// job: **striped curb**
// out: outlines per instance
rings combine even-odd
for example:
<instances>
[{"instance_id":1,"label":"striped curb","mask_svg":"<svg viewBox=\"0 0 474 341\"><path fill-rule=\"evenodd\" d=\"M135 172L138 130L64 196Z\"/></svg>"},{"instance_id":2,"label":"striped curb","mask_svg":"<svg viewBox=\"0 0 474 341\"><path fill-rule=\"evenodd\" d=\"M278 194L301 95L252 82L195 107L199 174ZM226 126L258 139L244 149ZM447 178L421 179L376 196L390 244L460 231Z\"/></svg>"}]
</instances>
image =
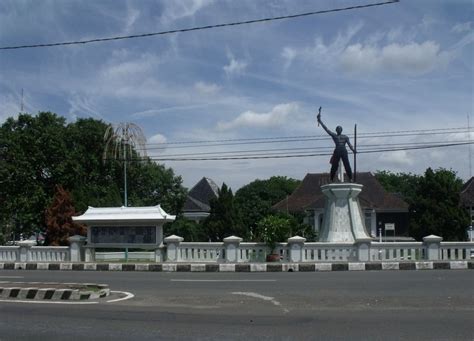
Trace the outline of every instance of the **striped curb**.
<instances>
[{"instance_id":1,"label":"striped curb","mask_svg":"<svg viewBox=\"0 0 474 341\"><path fill-rule=\"evenodd\" d=\"M0 263L0 270L40 270L63 271L119 271L123 272L127 271L146 272L315 272L338 271L378 271L401 270L457 270L474 269L474 261L431 261L409 262L347 262L325 263L183 263L152 263L146 264L122 263L22 263Z\"/></svg>"},{"instance_id":2,"label":"striped curb","mask_svg":"<svg viewBox=\"0 0 474 341\"><path fill-rule=\"evenodd\" d=\"M2 281L0 284L0 298L4 299L37 300L48 300L52 301L73 300L85 300L89 299L93 300L108 296L110 292L108 285L104 284L82 283L65 283L21 282L14 282ZM99 290L91 290L86 288L89 287L94 287ZM63 288L66 286L72 287L77 286L82 288Z\"/></svg>"}]
</instances>

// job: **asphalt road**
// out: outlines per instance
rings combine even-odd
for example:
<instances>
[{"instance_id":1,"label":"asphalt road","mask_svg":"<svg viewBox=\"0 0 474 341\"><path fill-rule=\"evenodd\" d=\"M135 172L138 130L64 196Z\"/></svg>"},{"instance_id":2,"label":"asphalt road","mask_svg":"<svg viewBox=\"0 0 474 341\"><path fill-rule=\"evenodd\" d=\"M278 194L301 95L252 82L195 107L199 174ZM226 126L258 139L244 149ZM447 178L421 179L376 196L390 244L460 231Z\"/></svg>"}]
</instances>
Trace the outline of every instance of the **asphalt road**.
<instances>
[{"instance_id":1,"label":"asphalt road","mask_svg":"<svg viewBox=\"0 0 474 341\"><path fill-rule=\"evenodd\" d=\"M0 281L92 282L109 284L112 290L131 292L136 297L116 302L99 301L93 304L68 304L0 302L0 340L74 340L78 339L123 340L189 339L198 340L260 339L365 340L474 340L474 270L434 270L430 271L391 271L288 273L190 273L26 271L0 271Z\"/></svg>"}]
</instances>

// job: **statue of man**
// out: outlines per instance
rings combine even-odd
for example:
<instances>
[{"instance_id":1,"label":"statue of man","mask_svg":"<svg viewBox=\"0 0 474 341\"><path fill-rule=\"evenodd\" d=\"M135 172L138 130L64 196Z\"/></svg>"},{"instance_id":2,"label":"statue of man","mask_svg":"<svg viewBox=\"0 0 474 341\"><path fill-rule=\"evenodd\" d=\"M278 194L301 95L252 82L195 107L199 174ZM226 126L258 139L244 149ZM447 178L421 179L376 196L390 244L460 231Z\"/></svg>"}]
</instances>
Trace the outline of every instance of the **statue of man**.
<instances>
[{"instance_id":1,"label":"statue of man","mask_svg":"<svg viewBox=\"0 0 474 341\"><path fill-rule=\"evenodd\" d=\"M321 108L319 108L319 112L317 116L317 121L323 128L332 138L335 144L335 148L332 156L330 161L331 165L331 169L330 173L331 181L334 181L334 177L336 173L338 168L339 162L342 159L346 173L350 181L352 181L352 172L349 161L348 157L348 153L345 145L347 144L351 150L355 153L354 147L350 144L348 136L342 134L342 129L341 125L336 127L336 134L327 128L324 124L321 119Z\"/></svg>"}]
</instances>

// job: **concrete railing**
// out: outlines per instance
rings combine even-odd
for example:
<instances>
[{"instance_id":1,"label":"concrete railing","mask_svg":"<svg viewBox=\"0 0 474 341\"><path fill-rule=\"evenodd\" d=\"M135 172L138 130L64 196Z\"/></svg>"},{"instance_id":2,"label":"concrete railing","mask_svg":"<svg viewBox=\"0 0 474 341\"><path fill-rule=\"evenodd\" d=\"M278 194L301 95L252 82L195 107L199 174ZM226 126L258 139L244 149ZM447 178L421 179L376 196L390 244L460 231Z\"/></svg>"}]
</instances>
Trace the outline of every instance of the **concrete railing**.
<instances>
[{"instance_id":1,"label":"concrete railing","mask_svg":"<svg viewBox=\"0 0 474 341\"><path fill-rule=\"evenodd\" d=\"M415 261L426 260L426 250L425 246L423 242L401 242L393 243L385 242L387 243L372 242L370 246L370 260L373 261L409 261L407 260Z\"/></svg>"},{"instance_id":2,"label":"concrete railing","mask_svg":"<svg viewBox=\"0 0 474 341\"><path fill-rule=\"evenodd\" d=\"M64 262L127 261L168 262L223 263L244 263L265 262L268 254L277 254L277 260L284 262L323 262L327 263L336 262L424 261L424 260L461 261L474 259L474 242L443 242L441 237L431 235L423 238L423 242L376 242L369 239L359 240L355 243L338 243L306 242L305 238L297 236L288 239L287 243L278 243L273 251L265 243L242 242L241 238L234 236L227 237L221 242L208 243L204 242L183 242L183 238L175 235L164 238L164 245L151 252L95 252L92 246L84 247L84 238L78 236L70 237L70 247L49 247L33 246L28 241L20 242L20 246L0 246L0 262Z\"/></svg>"}]
</instances>

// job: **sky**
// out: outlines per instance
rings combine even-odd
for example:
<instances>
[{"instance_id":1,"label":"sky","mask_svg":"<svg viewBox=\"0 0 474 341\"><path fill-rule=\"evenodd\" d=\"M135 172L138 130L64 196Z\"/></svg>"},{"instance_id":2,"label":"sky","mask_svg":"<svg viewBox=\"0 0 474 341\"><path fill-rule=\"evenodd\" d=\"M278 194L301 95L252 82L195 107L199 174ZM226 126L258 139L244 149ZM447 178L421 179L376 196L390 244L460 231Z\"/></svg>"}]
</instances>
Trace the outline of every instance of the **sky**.
<instances>
[{"instance_id":1,"label":"sky","mask_svg":"<svg viewBox=\"0 0 474 341\"><path fill-rule=\"evenodd\" d=\"M80 118L91 117L112 124L131 122L141 127L147 139L147 154L154 159L249 155L249 150L261 150L253 155L293 155L301 151L318 153L331 150L333 143L316 123L317 108L322 107L322 120L331 130L340 124L349 135L357 124L358 148L379 148L401 143L429 143L467 141L471 138L466 130L455 130L474 124L473 67L473 2L469 0L403 0L394 4L260 23L110 42L28 49L0 50L0 123L13 116L17 116L23 101L23 111L33 114L43 111L54 112L72 122ZM185 0L125 1L121 0L75 1L44 0L40 1L2 0L0 4L0 47L82 40L147 33L288 15L382 2L377 0ZM329 172L329 156L252 159L161 161L184 179L182 184L190 188L203 177L209 177L219 185L224 182L234 190L252 181L278 175L301 179L308 173ZM357 171L388 170L394 172L423 173L427 167L452 169L465 180L471 176L470 145L453 147L358 154ZM412 134L405 136L390 136L388 132L423 130L440 129L437 134ZM316 136L306 141L277 142L276 137ZM204 143L196 141L223 141L227 142Z\"/></svg>"}]
</instances>

